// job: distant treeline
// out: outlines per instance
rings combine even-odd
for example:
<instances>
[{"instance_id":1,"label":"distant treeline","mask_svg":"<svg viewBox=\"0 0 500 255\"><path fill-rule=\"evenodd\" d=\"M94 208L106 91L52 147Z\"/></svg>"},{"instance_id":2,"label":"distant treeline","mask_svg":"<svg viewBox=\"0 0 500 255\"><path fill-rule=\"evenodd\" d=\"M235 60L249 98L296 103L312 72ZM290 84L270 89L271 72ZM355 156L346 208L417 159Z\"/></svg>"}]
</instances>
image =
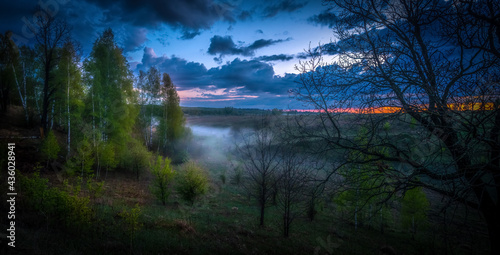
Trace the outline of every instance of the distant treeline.
<instances>
[{"instance_id":1,"label":"distant treeline","mask_svg":"<svg viewBox=\"0 0 500 255\"><path fill-rule=\"evenodd\" d=\"M184 114L193 116L212 115L230 115L234 116L251 115L270 115L268 114L276 115L280 115L285 111L280 109L275 108L271 110L269 109L242 108L227 107L221 108L196 107L181 107ZM289 112L297 112L295 111L286 111Z\"/></svg>"}]
</instances>

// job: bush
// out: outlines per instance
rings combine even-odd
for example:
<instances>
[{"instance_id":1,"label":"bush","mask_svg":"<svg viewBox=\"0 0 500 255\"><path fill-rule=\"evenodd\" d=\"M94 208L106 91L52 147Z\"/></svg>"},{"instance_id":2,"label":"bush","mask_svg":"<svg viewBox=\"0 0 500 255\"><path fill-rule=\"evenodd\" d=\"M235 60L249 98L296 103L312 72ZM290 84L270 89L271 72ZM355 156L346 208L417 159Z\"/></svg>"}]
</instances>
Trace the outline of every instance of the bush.
<instances>
[{"instance_id":1,"label":"bush","mask_svg":"<svg viewBox=\"0 0 500 255\"><path fill-rule=\"evenodd\" d=\"M57 159L57 156L60 150L60 147L54 134L51 130L42 142L41 147L41 153L43 157L47 162L47 166L50 160L51 161Z\"/></svg>"},{"instance_id":2,"label":"bush","mask_svg":"<svg viewBox=\"0 0 500 255\"><path fill-rule=\"evenodd\" d=\"M92 175L94 170L93 169L94 161L95 161L93 152L92 151L92 146L90 142L87 137L86 137L77 144L75 153L73 155L66 163L65 169L67 174L71 176L78 172L81 176L88 175Z\"/></svg>"},{"instance_id":3,"label":"bush","mask_svg":"<svg viewBox=\"0 0 500 255\"><path fill-rule=\"evenodd\" d=\"M120 166L125 169L131 170L136 173L137 180L139 179L140 173L147 169L152 156L145 146L135 139L132 139L127 145L129 149L123 151L121 155Z\"/></svg>"},{"instance_id":4,"label":"bush","mask_svg":"<svg viewBox=\"0 0 500 255\"><path fill-rule=\"evenodd\" d=\"M238 165L238 166L234 168L234 175L232 177L232 183L236 185L240 185L242 181L243 173L243 169L242 171L241 165Z\"/></svg>"},{"instance_id":5,"label":"bush","mask_svg":"<svg viewBox=\"0 0 500 255\"><path fill-rule=\"evenodd\" d=\"M152 193L161 201L164 206L170 194L170 188L169 186L172 181L173 177L175 173L172 168L170 164L170 159L168 158L162 159L162 157L158 155L156 162L150 164L151 173L155 176L151 188Z\"/></svg>"},{"instance_id":6,"label":"bush","mask_svg":"<svg viewBox=\"0 0 500 255\"><path fill-rule=\"evenodd\" d=\"M185 164L181 173L180 171L179 177L177 181L177 191L181 196L185 200L193 204L196 198L206 193L208 186L208 179L207 175L203 169L194 162L190 161Z\"/></svg>"},{"instance_id":7,"label":"bush","mask_svg":"<svg viewBox=\"0 0 500 255\"><path fill-rule=\"evenodd\" d=\"M90 201L89 197L80 195L81 186L73 190L72 194L66 191L61 190L57 188L48 186L48 179L40 177L39 173L35 172L32 176L28 177L19 174L20 186L23 194L22 201L26 207L45 217L48 223L53 223L58 225L62 222L64 227L75 229L85 229L91 225L94 213L89 205Z\"/></svg>"},{"instance_id":8,"label":"bush","mask_svg":"<svg viewBox=\"0 0 500 255\"><path fill-rule=\"evenodd\" d=\"M127 210L122 211L119 215L124 219L127 235L128 233L130 240L130 251L134 250L133 249L133 243L136 234L143 226L143 225L139 220L139 218L141 214L141 208L138 204L134 205L136 206L129 211Z\"/></svg>"}]
</instances>

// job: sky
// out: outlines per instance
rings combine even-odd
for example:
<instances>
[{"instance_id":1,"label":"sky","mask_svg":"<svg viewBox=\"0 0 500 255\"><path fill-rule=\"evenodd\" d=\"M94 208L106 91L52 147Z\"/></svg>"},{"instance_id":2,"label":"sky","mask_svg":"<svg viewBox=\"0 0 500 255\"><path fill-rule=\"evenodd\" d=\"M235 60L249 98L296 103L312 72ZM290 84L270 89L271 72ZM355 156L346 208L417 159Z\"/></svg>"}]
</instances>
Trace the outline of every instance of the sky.
<instances>
[{"instance_id":1,"label":"sky","mask_svg":"<svg viewBox=\"0 0 500 255\"><path fill-rule=\"evenodd\" d=\"M290 97L288 90L296 87L297 72L294 67L303 58L304 50L335 39L329 25L326 13L328 9L321 1L287 0L272 1L268 0L247 1L241 0L170 0L166 1L154 0L39 0L19 0L17 1L1 1L0 6L0 32L10 30L14 32L13 40L18 44L34 45L35 38L28 28L39 13L35 9L39 7L52 16L66 20L72 28L72 37L81 45L83 58L88 56L94 42L106 28L111 28L115 35L115 39L129 61L131 70L137 74L140 69L146 71L153 65L161 71L170 74L181 98L181 106L254 108L271 109L301 109L300 103Z\"/></svg>"}]
</instances>

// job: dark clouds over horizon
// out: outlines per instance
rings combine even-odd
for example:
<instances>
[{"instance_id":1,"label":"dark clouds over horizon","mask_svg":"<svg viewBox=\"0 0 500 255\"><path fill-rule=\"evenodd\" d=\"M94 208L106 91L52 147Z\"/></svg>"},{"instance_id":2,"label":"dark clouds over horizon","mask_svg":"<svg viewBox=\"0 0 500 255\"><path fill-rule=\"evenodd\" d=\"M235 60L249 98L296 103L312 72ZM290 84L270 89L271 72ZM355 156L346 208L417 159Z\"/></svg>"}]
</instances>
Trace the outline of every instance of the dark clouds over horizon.
<instances>
[{"instance_id":1,"label":"dark clouds over horizon","mask_svg":"<svg viewBox=\"0 0 500 255\"><path fill-rule=\"evenodd\" d=\"M249 2L241 0L173 0L169 1L153 0L136 1L132 0L43 0L39 1L21 0L0 3L0 33L9 30L14 32L14 41L19 44L34 45L35 41L28 28L33 22L37 4L55 18L66 20L72 28L72 37L82 46L83 60L90 53L93 43L106 28L111 28L115 34L115 39L129 61L134 72L156 66L160 71L169 73L180 90L189 91L199 90L201 96L197 102L202 105L205 99L213 105L217 105L217 99L221 100L219 107L229 103L251 105L284 108L288 90L294 86L294 62L300 58L302 49L307 47L308 42L317 42L329 37L330 31L318 28L310 20L325 10L320 1L312 1L290 0ZM186 98L185 104L195 102L193 98Z\"/></svg>"},{"instance_id":2,"label":"dark clouds over horizon","mask_svg":"<svg viewBox=\"0 0 500 255\"><path fill-rule=\"evenodd\" d=\"M146 71L151 67L155 67L162 71L170 74L175 84L179 86L179 90L187 90L195 88L206 89L210 88L225 89L232 89L240 87L244 87L246 91L253 94L263 92L280 95L285 95L289 88L286 83L294 81L296 74L286 74L284 77L276 76L271 65L257 60L242 60L238 58L227 62L221 66L208 69L201 63L193 62L174 56L157 56L153 49L146 47L141 62L137 66L136 70Z\"/></svg>"}]
</instances>

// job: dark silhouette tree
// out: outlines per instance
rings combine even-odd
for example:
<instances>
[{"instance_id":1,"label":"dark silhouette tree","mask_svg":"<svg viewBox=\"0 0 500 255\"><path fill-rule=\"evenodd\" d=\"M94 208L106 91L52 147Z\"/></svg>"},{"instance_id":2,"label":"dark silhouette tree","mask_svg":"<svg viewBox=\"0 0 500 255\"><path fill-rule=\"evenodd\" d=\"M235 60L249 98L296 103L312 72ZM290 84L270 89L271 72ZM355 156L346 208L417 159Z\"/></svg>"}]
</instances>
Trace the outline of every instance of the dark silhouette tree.
<instances>
[{"instance_id":1,"label":"dark silhouette tree","mask_svg":"<svg viewBox=\"0 0 500 255\"><path fill-rule=\"evenodd\" d=\"M265 125L266 121L263 116L259 129L249 134L243 135L242 141L237 147L237 152L243 163L245 171L244 175L248 180L243 183L248 192L257 199L260 211L260 226L264 226L265 222L265 209L268 205L269 199L273 196L274 190L279 179L280 156L279 156L281 144L279 143L277 138L273 133L270 127Z\"/></svg>"},{"instance_id":2,"label":"dark silhouette tree","mask_svg":"<svg viewBox=\"0 0 500 255\"><path fill-rule=\"evenodd\" d=\"M392 1L376 0L363 1L351 0L327 0L335 14L333 28L338 40L308 51L310 59L299 64L296 68L301 72L299 88L293 91L296 98L319 110L320 114L303 117L297 121L300 127L297 136L321 141L324 150L348 152L355 156L334 158L353 168L368 164L375 167L359 167L367 171L360 176L372 175L374 179L384 178L383 185L374 185L374 189L387 196L385 201L395 194L416 187L425 187L480 211L488 227L492 254L500 253L500 247L496 239L500 234L500 204L496 201L500 194L500 105L498 81L499 61L493 50L497 44L481 44L484 39L497 41L497 35L486 29L477 31L490 33L483 36L479 36L471 41L482 47L468 45L457 36L451 36L450 28L456 32L462 30L451 26L450 20L458 20L468 14L460 10L471 10L468 6L477 4L458 1L426 0L417 1L401 0ZM323 59L326 54L335 55L335 62L326 64ZM360 126L366 129L363 139L355 139ZM386 123L397 128L385 129ZM464 4L464 8L457 8L457 4ZM355 112L359 114L351 115L345 112ZM497 24L497 18L491 24Z\"/></svg>"},{"instance_id":3,"label":"dark silhouette tree","mask_svg":"<svg viewBox=\"0 0 500 255\"><path fill-rule=\"evenodd\" d=\"M55 97L56 92L58 88L57 83L53 82L54 75L54 71L60 58L58 49L62 47L65 41L70 36L70 29L66 22L50 15L41 10L38 11L43 15L37 15L37 26L29 26L30 30L35 34L36 42L36 47L38 51L41 64L43 85L42 94L41 121L41 128L42 136L48 129L51 118L49 115L49 111L52 107Z\"/></svg>"}]
</instances>

